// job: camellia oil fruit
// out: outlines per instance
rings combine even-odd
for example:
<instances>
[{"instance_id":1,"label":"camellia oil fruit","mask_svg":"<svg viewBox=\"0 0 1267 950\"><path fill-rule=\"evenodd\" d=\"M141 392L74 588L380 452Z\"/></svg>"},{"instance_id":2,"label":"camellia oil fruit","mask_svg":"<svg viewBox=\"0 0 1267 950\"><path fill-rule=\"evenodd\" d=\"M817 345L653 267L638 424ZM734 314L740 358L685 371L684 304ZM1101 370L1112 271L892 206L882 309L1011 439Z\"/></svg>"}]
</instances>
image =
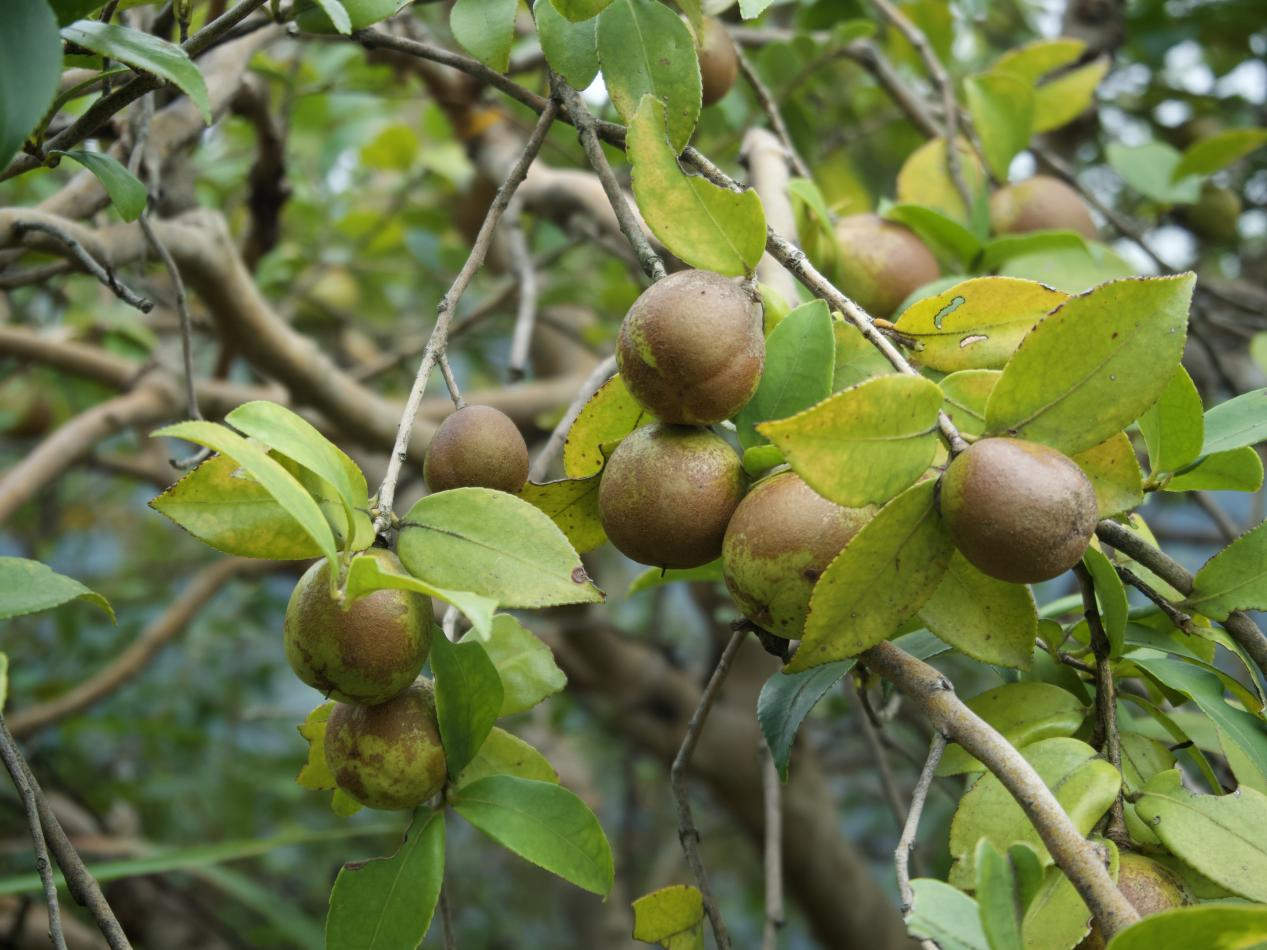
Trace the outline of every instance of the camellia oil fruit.
<instances>
[{"instance_id":1,"label":"camellia oil fruit","mask_svg":"<svg viewBox=\"0 0 1267 950\"><path fill-rule=\"evenodd\" d=\"M889 318L912 292L940 277L940 269L936 259L924 243L908 228L874 214L866 213L843 217L835 225L838 258L835 270L840 289L874 317Z\"/></svg>"},{"instance_id":2,"label":"camellia oil fruit","mask_svg":"<svg viewBox=\"0 0 1267 950\"><path fill-rule=\"evenodd\" d=\"M437 492L463 487L481 487L514 494L523 488L528 476L529 461L526 443L514 422L503 412L491 406L468 405L453 412L442 422L427 449L424 464L424 478L430 491Z\"/></svg>"}]
</instances>

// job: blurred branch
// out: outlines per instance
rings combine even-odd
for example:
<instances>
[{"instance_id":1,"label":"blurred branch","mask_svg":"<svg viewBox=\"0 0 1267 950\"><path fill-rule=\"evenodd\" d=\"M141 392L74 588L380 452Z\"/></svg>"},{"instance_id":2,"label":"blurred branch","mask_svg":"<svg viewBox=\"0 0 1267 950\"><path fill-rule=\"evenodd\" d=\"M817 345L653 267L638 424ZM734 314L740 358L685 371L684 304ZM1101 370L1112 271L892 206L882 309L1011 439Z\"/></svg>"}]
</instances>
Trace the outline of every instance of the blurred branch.
<instances>
[{"instance_id":1,"label":"blurred branch","mask_svg":"<svg viewBox=\"0 0 1267 950\"><path fill-rule=\"evenodd\" d=\"M854 697L858 706L858 719L877 768L883 793L897 826L901 828L907 820L907 812L898 790L886 751L881 741L879 720L876 719L867 695L865 681L860 680L854 684ZM854 677L847 677L845 681L846 689Z\"/></svg>"},{"instance_id":2,"label":"blurred branch","mask_svg":"<svg viewBox=\"0 0 1267 950\"><path fill-rule=\"evenodd\" d=\"M515 320L508 362L508 377L510 382L516 382L525 376L533 333L536 321L538 300L537 273L524 232L521 221L522 203L517 199L512 201L505 214L504 224L512 267L517 276L518 295Z\"/></svg>"},{"instance_id":3,"label":"blurred branch","mask_svg":"<svg viewBox=\"0 0 1267 950\"><path fill-rule=\"evenodd\" d=\"M760 760L765 822L763 855L765 878L765 914L762 950L777 950L779 932L785 923L782 866L783 855L782 832L781 785L777 767L763 734L759 742L757 753Z\"/></svg>"},{"instance_id":4,"label":"blurred branch","mask_svg":"<svg viewBox=\"0 0 1267 950\"><path fill-rule=\"evenodd\" d=\"M787 160L798 177L812 179L812 173L796 149L776 101L749 58L737 47L736 49L740 70L748 83L762 111L766 116L774 133L785 151Z\"/></svg>"},{"instance_id":5,"label":"blurred branch","mask_svg":"<svg viewBox=\"0 0 1267 950\"><path fill-rule=\"evenodd\" d=\"M10 224L15 237L19 238L30 232L40 232L48 235L65 246L71 255L84 269L125 303L144 313L149 313L153 308L153 302L141 296L119 281L110 267L104 266L93 257L74 236L48 220L24 220L19 217Z\"/></svg>"},{"instance_id":6,"label":"blurred branch","mask_svg":"<svg viewBox=\"0 0 1267 950\"><path fill-rule=\"evenodd\" d=\"M572 402L559 420L547 441L533 461L530 473L530 480L539 482L546 476L553 458L561 448L569 430L584 406L597 391L616 371L615 356L609 356L597 365L577 392Z\"/></svg>"}]
</instances>

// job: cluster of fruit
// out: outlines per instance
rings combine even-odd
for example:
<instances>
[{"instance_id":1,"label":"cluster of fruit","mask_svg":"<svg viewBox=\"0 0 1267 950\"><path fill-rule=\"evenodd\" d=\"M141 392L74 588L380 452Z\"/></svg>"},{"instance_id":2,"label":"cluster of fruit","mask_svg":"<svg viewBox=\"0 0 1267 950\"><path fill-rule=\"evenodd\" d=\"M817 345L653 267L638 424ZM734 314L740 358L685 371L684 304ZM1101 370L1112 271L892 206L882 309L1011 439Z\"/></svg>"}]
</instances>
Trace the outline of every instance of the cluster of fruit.
<instances>
[{"instance_id":1,"label":"cluster of fruit","mask_svg":"<svg viewBox=\"0 0 1267 950\"><path fill-rule=\"evenodd\" d=\"M448 768L437 721L432 684L420 675L430 653L434 624L431 599L411 591L380 589L344 605L335 595L328 560L312 565L296 584L286 611L284 625L285 653L298 678L337 702L325 725L324 754L338 787L361 804L378 809L414 808L441 792ZM436 432L425 461L424 476L432 492L471 485L519 492L528 476L527 446L512 420L493 407L467 405L451 414ZM356 556L376 558L389 573L406 573L396 556L384 548L372 548Z\"/></svg>"},{"instance_id":2,"label":"cluster of fruit","mask_svg":"<svg viewBox=\"0 0 1267 950\"><path fill-rule=\"evenodd\" d=\"M724 438L707 428L734 416L756 392L764 366L762 305L742 284L709 271L691 270L674 273L645 290L628 312L618 333L617 360L626 388L657 421L622 439L607 461L599 488L599 515L607 537L631 559L660 568L691 568L721 558L725 584L745 616L768 633L795 640L802 634L814 584L828 565L872 518L875 508L845 508L818 495L795 472L781 466L745 490L745 474L739 456ZM1096 497L1090 481L1072 460L1047 446L1006 438L984 438L953 458L940 476L938 507L958 548L979 570L1006 581L1026 584L1051 578L1073 566L1084 552L1097 523Z\"/></svg>"}]
</instances>

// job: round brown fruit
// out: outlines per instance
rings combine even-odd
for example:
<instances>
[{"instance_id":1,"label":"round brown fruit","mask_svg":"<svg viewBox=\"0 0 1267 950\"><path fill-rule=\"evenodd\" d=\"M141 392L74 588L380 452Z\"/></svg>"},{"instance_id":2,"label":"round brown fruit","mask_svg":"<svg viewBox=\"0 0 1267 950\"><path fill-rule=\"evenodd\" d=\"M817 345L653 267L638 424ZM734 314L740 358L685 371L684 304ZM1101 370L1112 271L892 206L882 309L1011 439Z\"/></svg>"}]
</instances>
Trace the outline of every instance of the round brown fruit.
<instances>
[{"instance_id":1,"label":"round brown fruit","mask_svg":"<svg viewBox=\"0 0 1267 950\"><path fill-rule=\"evenodd\" d=\"M835 235L838 246L837 279L841 290L875 317L889 318L911 293L940 276L940 269L935 257L917 236L906 227L869 213L845 216L835 224Z\"/></svg>"},{"instance_id":2,"label":"round brown fruit","mask_svg":"<svg viewBox=\"0 0 1267 950\"><path fill-rule=\"evenodd\" d=\"M515 493L522 489L528 478L529 461L527 446L515 423L504 413L492 406L468 405L453 412L441 424L428 447L424 463L424 478L429 489L433 493L461 487L480 487Z\"/></svg>"},{"instance_id":3,"label":"round brown fruit","mask_svg":"<svg viewBox=\"0 0 1267 950\"><path fill-rule=\"evenodd\" d=\"M366 807L396 811L416 807L436 795L444 785L447 765L438 727L432 688L429 683L419 683L410 687L389 702L373 707L339 704L330 713L325 733L324 750L328 765L339 788Z\"/></svg>"},{"instance_id":4,"label":"round brown fruit","mask_svg":"<svg viewBox=\"0 0 1267 950\"><path fill-rule=\"evenodd\" d=\"M1079 194L1065 182L1052 177L1039 175L995 191L990 200L990 219L992 228L996 234L1016 234L1042 230L1060 229L1073 230L1090 239L1097 238L1097 230L1089 210Z\"/></svg>"},{"instance_id":5,"label":"round brown fruit","mask_svg":"<svg viewBox=\"0 0 1267 950\"><path fill-rule=\"evenodd\" d=\"M739 68L738 52L724 25L716 19L706 17L702 19L698 48L702 85L702 106L707 107L722 99L735 84Z\"/></svg>"},{"instance_id":6,"label":"round brown fruit","mask_svg":"<svg viewBox=\"0 0 1267 950\"><path fill-rule=\"evenodd\" d=\"M1117 886L1142 918L1194 902L1184 883L1166 867L1144 856L1131 852L1121 852ZM1074 950L1103 950L1106 943L1097 925L1093 923L1090 931Z\"/></svg>"},{"instance_id":7,"label":"round brown fruit","mask_svg":"<svg viewBox=\"0 0 1267 950\"><path fill-rule=\"evenodd\" d=\"M664 423L685 425L709 425L731 417L744 406L756 390L764 363L765 350L761 306L734 280L709 271L689 270L669 275L642 292L621 323L616 350L617 363L626 386L638 402Z\"/></svg>"},{"instance_id":8,"label":"round brown fruit","mask_svg":"<svg viewBox=\"0 0 1267 950\"><path fill-rule=\"evenodd\" d=\"M688 568L706 563L720 556L726 526L743 495L743 475L739 457L723 439L703 428L656 424L637 429L622 441L608 460L600 482L599 509L603 529L616 548L635 561L663 568Z\"/></svg>"},{"instance_id":9,"label":"round brown fruit","mask_svg":"<svg viewBox=\"0 0 1267 950\"><path fill-rule=\"evenodd\" d=\"M286 657L298 678L340 702L367 705L381 704L408 688L422 668L430 650L433 613L430 599L412 592L388 589L373 591L344 607L331 596L329 560L321 559L302 575L291 595L284 619L284 642ZM356 556L376 558L388 571L403 572L397 557L386 549L372 548Z\"/></svg>"},{"instance_id":10,"label":"round brown fruit","mask_svg":"<svg viewBox=\"0 0 1267 950\"><path fill-rule=\"evenodd\" d=\"M770 633L795 640L802 635L812 589L826 567L874 514L874 508L844 508L818 495L795 472L783 471L765 478L752 487L732 516L725 534L722 553L724 577L728 589L745 616Z\"/></svg>"},{"instance_id":11,"label":"round brown fruit","mask_svg":"<svg viewBox=\"0 0 1267 950\"><path fill-rule=\"evenodd\" d=\"M1053 578L1076 564L1085 552L1098 520L1096 497L1091 482L1073 461L1055 449L1039 444L1010 438L986 438L973 444L950 463L939 482L939 506L956 546L971 563L986 574L1011 583L1033 583Z\"/></svg>"}]
</instances>

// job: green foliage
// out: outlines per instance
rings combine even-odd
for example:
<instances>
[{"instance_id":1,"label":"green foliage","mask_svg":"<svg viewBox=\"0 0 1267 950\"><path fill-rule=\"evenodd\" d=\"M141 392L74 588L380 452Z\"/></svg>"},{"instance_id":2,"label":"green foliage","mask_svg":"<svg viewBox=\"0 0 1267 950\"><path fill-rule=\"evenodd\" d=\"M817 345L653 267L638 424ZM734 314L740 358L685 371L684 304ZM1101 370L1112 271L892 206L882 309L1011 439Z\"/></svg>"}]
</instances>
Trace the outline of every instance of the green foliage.
<instances>
[{"instance_id":1,"label":"green foliage","mask_svg":"<svg viewBox=\"0 0 1267 950\"><path fill-rule=\"evenodd\" d=\"M410 950L418 945L429 928L442 886L445 857L445 812L423 808L414 818L399 849L390 857L348 864L341 869L331 892L325 937L327 950Z\"/></svg>"},{"instance_id":2,"label":"green foliage","mask_svg":"<svg viewBox=\"0 0 1267 950\"><path fill-rule=\"evenodd\" d=\"M559 784L559 776L542 754L525 741L498 727L493 727L477 753L454 780L454 786L458 789L491 775L511 775L526 779Z\"/></svg>"},{"instance_id":3,"label":"green foliage","mask_svg":"<svg viewBox=\"0 0 1267 950\"><path fill-rule=\"evenodd\" d=\"M1223 131L1194 143L1184 151L1172 174L1173 180L1178 181L1192 175L1204 176L1212 174L1234 163L1267 143L1267 128L1238 128Z\"/></svg>"},{"instance_id":4,"label":"green foliage","mask_svg":"<svg viewBox=\"0 0 1267 950\"><path fill-rule=\"evenodd\" d=\"M473 639L454 644L441 634L433 639L431 663L434 676L436 713L450 778L456 778L475 756L489 734L502 708L504 691L498 671L481 643Z\"/></svg>"},{"instance_id":5,"label":"green foliage","mask_svg":"<svg viewBox=\"0 0 1267 950\"><path fill-rule=\"evenodd\" d=\"M602 896L610 892L614 873L610 846L596 818L586 805L572 793L559 785L507 775L494 775L479 780L461 789L451 800L454 810L483 833L523 858L565 879L583 889Z\"/></svg>"},{"instance_id":6,"label":"green foliage","mask_svg":"<svg viewBox=\"0 0 1267 950\"><path fill-rule=\"evenodd\" d=\"M52 609L75 599L83 599L105 611L113 623L115 617L113 609L105 598L74 579L55 572L38 561L15 557L0 557L0 621Z\"/></svg>"},{"instance_id":7,"label":"green foliage","mask_svg":"<svg viewBox=\"0 0 1267 950\"><path fill-rule=\"evenodd\" d=\"M4 104L0 112L0 168L5 167L40 121L57 93L62 65L62 50L55 20L45 0L14 0L5 9L5 29L0 36L0 101Z\"/></svg>"},{"instance_id":8,"label":"green foliage","mask_svg":"<svg viewBox=\"0 0 1267 950\"><path fill-rule=\"evenodd\" d=\"M563 690L568 678L557 665L550 649L516 619L509 615L502 614L496 617L488 637L482 644L500 679L502 686L502 698L498 717L526 711L550 696Z\"/></svg>"},{"instance_id":9,"label":"green foliage","mask_svg":"<svg viewBox=\"0 0 1267 950\"><path fill-rule=\"evenodd\" d=\"M518 0L456 0L450 12L450 27L455 38L474 57L498 72L505 72L509 66L510 52L514 37Z\"/></svg>"},{"instance_id":10,"label":"green foliage","mask_svg":"<svg viewBox=\"0 0 1267 950\"><path fill-rule=\"evenodd\" d=\"M666 247L690 266L727 275L751 274L764 251L766 236L765 219L761 201L752 189L736 193L720 187L700 177L684 174L665 138L665 107L658 99L646 95L630 120L626 150L632 167L634 196L649 228ZM620 0L608 10L617 10L625 0ZM600 57L603 34L600 20Z\"/></svg>"},{"instance_id":11,"label":"green foliage","mask_svg":"<svg viewBox=\"0 0 1267 950\"><path fill-rule=\"evenodd\" d=\"M436 587L411 575L396 572L379 558L358 557L351 560L344 584L346 603L352 603L360 597L380 589L397 589L411 591L439 599L456 607L461 611L480 635L487 636L491 631L497 606L495 599L468 591L455 591Z\"/></svg>"},{"instance_id":12,"label":"green foliage","mask_svg":"<svg viewBox=\"0 0 1267 950\"><path fill-rule=\"evenodd\" d=\"M596 16L611 4L612 0L549 0L555 9L567 19L572 22L581 22Z\"/></svg>"},{"instance_id":13,"label":"green foliage","mask_svg":"<svg viewBox=\"0 0 1267 950\"><path fill-rule=\"evenodd\" d=\"M999 179L1006 180L1011 160L1027 146L1034 122L1035 98L1033 89L1020 77L1004 71L995 71L967 78L964 83L965 100L982 143L982 150L992 173Z\"/></svg>"},{"instance_id":14,"label":"green foliage","mask_svg":"<svg viewBox=\"0 0 1267 950\"><path fill-rule=\"evenodd\" d=\"M1138 421L1147 446L1150 467L1153 473L1179 471L1203 455L1204 425L1202 400L1191 378L1181 365L1176 370L1156 403Z\"/></svg>"},{"instance_id":15,"label":"green foliage","mask_svg":"<svg viewBox=\"0 0 1267 950\"><path fill-rule=\"evenodd\" d=\"M1126 590L1114 566L1102 552L1093 548L1088 548L1083 557L1083 564L1092 579L1102 627L1108 642L1110 658L1118 658L1122 654L1129 607Z\"/></svg>"},{"instance_id":16,"label":"green foliage","mask_svg":"<svg viewBox=\"0 0 1267 950\"><path fill-rule=\"evenodd\" d=\"M913 905L906 919L909 931L913 936L930 939L945 950L991 950L982 926L977 902L958 889L937 879L919 878L911 882L914 895Z\"/></svg>"},{"instance_id":17,"label":"green foliage","mask_svg":"<svg viewBox=\"0 0 1267 950\"><path fill-rule=\"evenodd\" d=\"M1017 682L986 691L967 701L967 706L1017 748L1023 748L1046 739L1071 736L1080 728L1088 711L1077 698L1064 689L1043 682ZM938 768L937 775L950 775L984 770L983 765L959 746L950 744Z\"/></svg>"},{"instance_id":18,"label":"green foliage","mask_svg":"<svg viewBox=\"0 0 1267 950\"><path fill-rule=\"evenodd\" d=\"M1023 923L1023 947L1027 950L1047 950L1052 946L1075 947L1089 932L1092 919L1091 913L1067 876L1057 867L1047 869L1041 885L1025 912ZM1103 839L1096 843L1108 852L1109 862L1108 870L1114 881L1118 878L1120 859L1117 847L1111 840Z\"/></svg>"},{"instance_id":19,"label":"green foliage","mask_svg":"<svg viewBox=\"0 0 1267 950\"><path fill-rule=\"evenodd\" d=\"M1037 624L1037 614L1033 596L1026 586L1007 583L982 574L957 551L951 557L944 576L933 594L919 611L919 618L937 637L973 659L1000 666L1025 670L1031 667Z\"/></svg>"},{"instance_id":20,"label":"green foliage","mask_svg":"<svg viewBox=\"0 0 1267 950\"><path fill-rule=\"evenodd\" d=\"M106 190L113 205L125 221L135 221L144 210L148 199L148 193L144 185L137 178L115 159L106 153L81 149L66 151L52 150L51 154L71 159L91 171Z\"/></svg>"},{"instance_id":21,"label":"green foliage","mask_svg":"<svg viewBox=\"0 0 1267 950\"><path fill-rule=\"evenodd\" d=\"M559 13L553 0L535 0L533 10L542 50L552 70L577 89L584 89L592 83L599 70L597 39L597 21L591 18L574 23Z\"/></svg>"},{"instance_id":22,"label":"green foliage","mask_svg":"<svg viewBox=\"0 0 1267 950\"><path fill-rule=\"evenodd\" d=\"M1262 609L1267 606L1267 521L1239 538L1210 559L1196 574L1192 593L1185 602L1188 606L1219 620L1225 619L1231 611L1239 609Z\"/></svg>"},{"instance_id":23,"label":"green foliage","mask_svg":"<svg viewBox=\"0 0 1267 950\"><path fill-rule=\"evenodd\" d=\"M817 704L855 665L855 660L838 660L795 673L777 672L766 681L758 698L756 714L768 747L782 779L786 782L788 775L788 763L797 732L804 719Z\"/></svg>"},{"instance_id":24,"label":"green foliage","mask_svg":"<svg viewBox=\"0 0 1267 950\"><path fill-rule=\"evenodd\" d=\"M1002 854L984 837L978 844L975 856L976 872L975 892L983 931L991 950L1007 950L1021 945L1023 916L1030 901L1040 889L1043 875L1041 864L1035 852L1026 845L1015 845Z\"/></svg>"},{"instance_id":25,"label":"green foliage","mask_svg":"<svg viewBox=\"0 0 1267 950\"><path fill-rule=\"evenodd\" d=\"M1267 907L1230 904L1207 904L1198 906L1175 908L1147 918L1117 934L1109 944L1110 950L1185 950L1190 947L1199 946L1213 950L1244 950L1261 945L1267 938Z\"/></svg>"},{"instance_id":26,"label":"green foliage","mask_svg":"<svg viewBox=\"0 0 1267 950\"><path fill-rule=\"evenodd\" d=\"M704 950L704 915L702 895L696 887L685 885L670 885L636 899L632 905L634 913L634 939L649 943L659 944L668 950Z\"/></svg>"}]
</instances>

